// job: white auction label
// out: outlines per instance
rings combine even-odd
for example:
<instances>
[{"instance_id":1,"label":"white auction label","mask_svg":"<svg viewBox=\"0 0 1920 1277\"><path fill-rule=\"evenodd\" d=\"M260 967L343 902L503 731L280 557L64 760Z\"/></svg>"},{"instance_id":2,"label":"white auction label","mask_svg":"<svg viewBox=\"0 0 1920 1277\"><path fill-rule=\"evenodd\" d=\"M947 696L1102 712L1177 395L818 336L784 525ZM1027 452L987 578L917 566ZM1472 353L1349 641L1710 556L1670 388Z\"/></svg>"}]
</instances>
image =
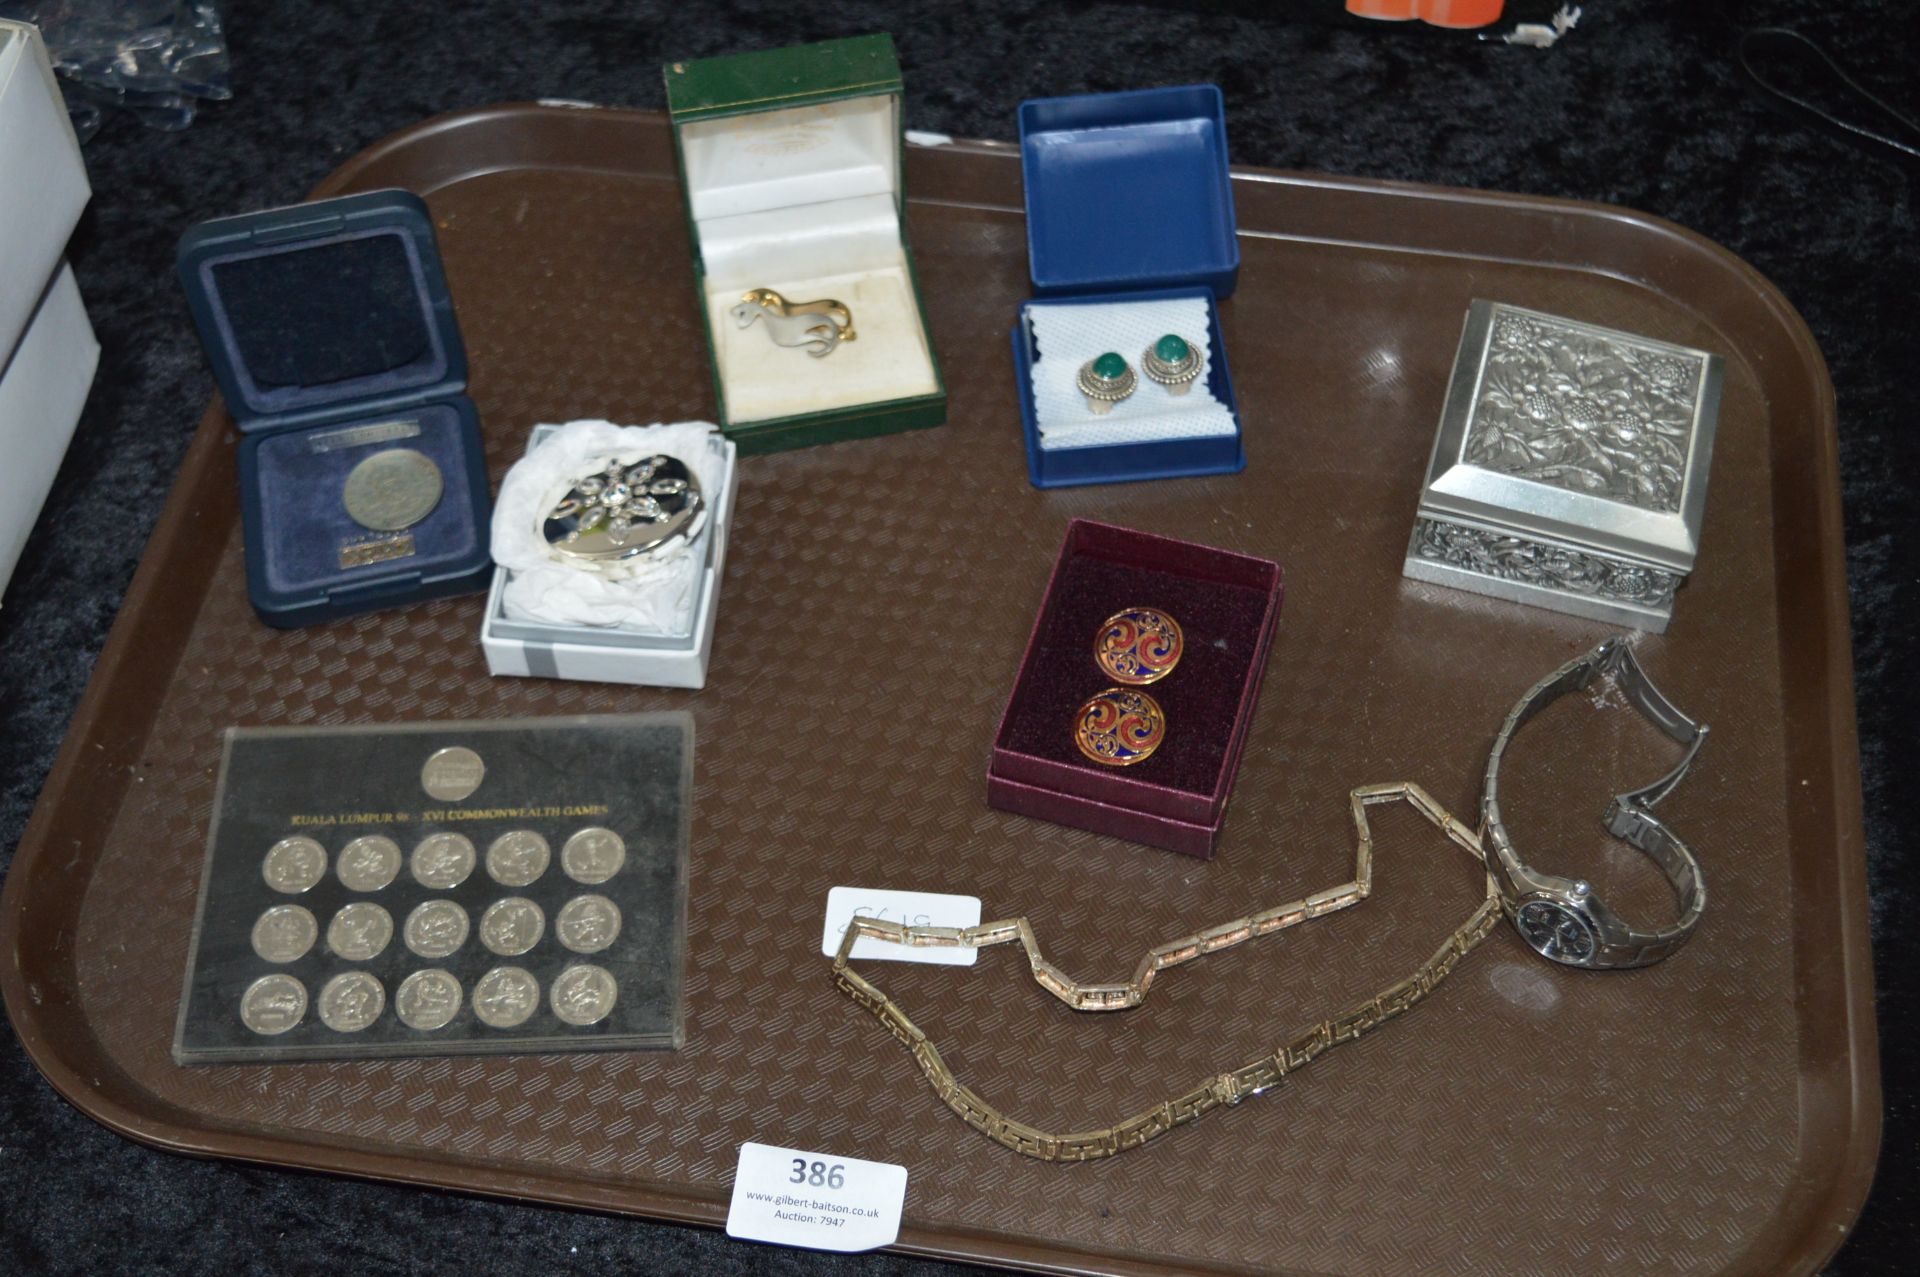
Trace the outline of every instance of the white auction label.
<instances>
[{"instance_id":1,"label":"white auction label","mask_svg":"<svg viewBox=\"0 0 1920 1277\"><path fill-rule=\"evenodd\" d=\"M836 957L846 929L857 916L910 926L971 927L980 924L982 905L978 897L947 894L837 886L829 890L822 942L822 954ZM857 938L850 956L863 960L875 959L942 965L971 966L977 960L977 950L971 947L913 947L886 942L868 935Z\"/></svg>"},{"instance_id":2,"label":"white auction label","mask_svg":"<svg viewBox=\"0 0 1920 1277\"><path fill-rule=\"evenodd\" d=\"M749 1142L741 1145L725 1232L736 1238L833 1251L858 1252L889 1245L898 1238L908 1174L904 1166L810 1152Z\"/></svg>"}]
</instances>

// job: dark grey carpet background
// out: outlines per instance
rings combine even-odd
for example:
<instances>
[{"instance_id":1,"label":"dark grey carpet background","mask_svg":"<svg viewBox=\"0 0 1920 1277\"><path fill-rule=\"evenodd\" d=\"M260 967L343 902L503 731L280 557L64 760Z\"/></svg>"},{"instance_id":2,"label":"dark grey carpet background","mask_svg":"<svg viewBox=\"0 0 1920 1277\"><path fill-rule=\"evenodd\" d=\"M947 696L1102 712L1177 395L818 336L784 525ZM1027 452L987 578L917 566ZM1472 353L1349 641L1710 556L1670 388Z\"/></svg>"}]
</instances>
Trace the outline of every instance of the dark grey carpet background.
<instances>
[{"instance_id":1,"label":"dark grey carpet background","mask_svg":"<svg viewBox=\"0 0 1920 1277\"><path fill-rule=\"evenodd\" d=\"M895 33L906 74L909 125L958 135L1011 138L1021 98L1212 79L1225 90L1236 162L1612 201L1664 215L1726 244L1772 278L1801 310L1827 354L1838 389L1887 1097L1884 1151L1874 1197L1831 1272L1854 1275L1914 1271L1916 1176L1914 1093L1920 1058L1912 1030L1920 924L1911 918L1914 835L1897 797L1920 684L1902 665L1920 609L1915 432L1915 189L1904 171L1782 122L1742 94L1729 51L1741 27L1787 22L1822 40L1868 84L1914 113L1920 21L1907 1L1588 0L1583 27L1551 52L1487 46L1457 37L1343 26L1329 0L1257 6L982 3L897 8L867 2L687 4L493 0L451 4L353 2L226 5L236 99L175 136L112 123L87 149L96 195L72 251L104 354L92 398L50 502L0 611L0 862L9 860L211 388L169 265L178 233L200 218L295 200L356 150L429 115L499 101L560 97L659 108L662 61L882 29ZM113 1136L57 1099L8 1033L0 1034L0 1272L576 1271L927 1274L960 1270L891 1256L839 1258L740 1245L712 1232L173 1157Z\"/></svg>"}]
</instances>

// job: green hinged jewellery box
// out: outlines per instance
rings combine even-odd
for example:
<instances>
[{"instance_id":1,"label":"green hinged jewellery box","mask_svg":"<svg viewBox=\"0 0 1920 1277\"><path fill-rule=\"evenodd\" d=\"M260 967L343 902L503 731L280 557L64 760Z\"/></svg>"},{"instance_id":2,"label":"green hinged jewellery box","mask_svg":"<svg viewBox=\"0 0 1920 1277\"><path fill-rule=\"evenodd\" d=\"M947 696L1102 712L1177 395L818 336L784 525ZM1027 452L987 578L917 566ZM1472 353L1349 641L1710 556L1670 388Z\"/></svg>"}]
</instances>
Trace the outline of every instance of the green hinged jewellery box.
<instances>
[{"instance_id":1,"label":"green hinged jewellery box","mask_svg":"<svg viewBox=\"0 0 1920 1277\"><path fill-rule=\"evenodd\" d=\"M745 455L939 425L946 419L946 395L922 303L905 221L902 83L891 36L879 34L782 49L673 63L664 68L667 96L722 429Z\"/></svg>"}]
</instances>

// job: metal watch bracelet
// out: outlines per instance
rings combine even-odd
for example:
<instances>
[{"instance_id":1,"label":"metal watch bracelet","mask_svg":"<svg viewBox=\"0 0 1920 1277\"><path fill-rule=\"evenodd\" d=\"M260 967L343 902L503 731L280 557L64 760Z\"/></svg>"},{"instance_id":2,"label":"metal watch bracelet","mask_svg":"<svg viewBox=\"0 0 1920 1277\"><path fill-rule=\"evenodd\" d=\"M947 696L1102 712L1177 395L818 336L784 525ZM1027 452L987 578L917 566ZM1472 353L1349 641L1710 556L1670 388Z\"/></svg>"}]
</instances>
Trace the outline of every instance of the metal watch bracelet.
<instances>
[{"instance_id":1,"label":"metal watch bracelet","mask_svg":"<svg viewBox=\"0 0 1920 1277\"><path fill-rule=\"evenodd\" d=\"M1502 893L1504 910L1530 948L1553 961L1590 970L1644 967L1670 956L1685 943L1703 916L1707 893L1698 861L1688 846L1653 814L1653 808L1683 780L1708 735L1708 727L1685 715L1652 683L1623 636L1615 636L1541 680L1516 702L1497 736L1486 767L1481 808L1482 841L1489 871ZM1521 859L1506 828L1499 803L1499 772L1510 742L1521 727L1564 694L1582 690L1611 674L1628 701L1645 717L1686 750L1676 767L1651 785L1613 797L1602 819L1611 834L1648 855L1662 868L1678 897L1681 914L1672 925L1651 931L1630 926L1594 894L1587 881L1541 872Z\"/></svg>"}]
</instances>

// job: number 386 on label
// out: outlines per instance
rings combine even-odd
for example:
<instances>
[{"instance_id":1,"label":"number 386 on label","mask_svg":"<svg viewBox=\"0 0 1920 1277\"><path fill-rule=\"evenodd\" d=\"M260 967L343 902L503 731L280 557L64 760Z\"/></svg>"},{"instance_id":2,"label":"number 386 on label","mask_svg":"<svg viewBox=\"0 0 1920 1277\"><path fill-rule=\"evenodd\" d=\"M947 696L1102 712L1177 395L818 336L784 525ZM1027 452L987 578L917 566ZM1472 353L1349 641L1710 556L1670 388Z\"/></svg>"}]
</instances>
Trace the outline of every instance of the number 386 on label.
<instances>
[{"instance_id":1,"label":"number 386 on label","mask_svg":"<svg viewBox=\"0 0 1920 1277\"><path fill-rule=\"evenodd\" d=\"M789 1183L836 1189L845 1187L844 1164L835 1164L830 1167L823 1161L809 1162L802 1158L793 1158Z\"/></svg>"}]
</instances>

